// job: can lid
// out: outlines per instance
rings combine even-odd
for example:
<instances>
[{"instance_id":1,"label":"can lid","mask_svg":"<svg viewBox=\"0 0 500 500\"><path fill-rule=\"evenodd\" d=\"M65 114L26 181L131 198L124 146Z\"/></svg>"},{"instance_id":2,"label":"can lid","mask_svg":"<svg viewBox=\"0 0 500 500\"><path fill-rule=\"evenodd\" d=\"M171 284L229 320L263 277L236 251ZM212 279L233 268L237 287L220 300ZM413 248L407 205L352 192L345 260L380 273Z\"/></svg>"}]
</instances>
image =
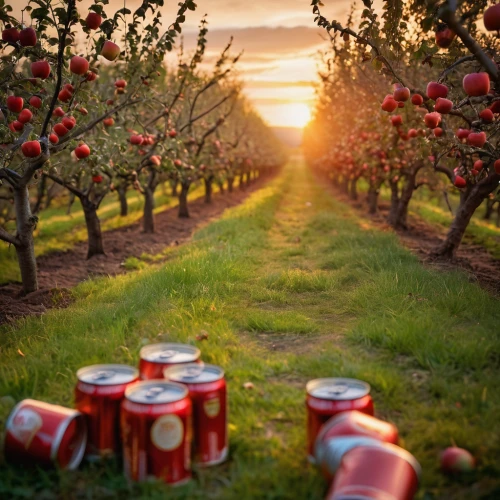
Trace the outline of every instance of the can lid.
<instances>
[{"instance_id":1,"label":"can lid","mask_svg":"<svg viewBox=\"0 0 500 500\"><path fill-rule=\"evenodd\" d=\"M166 364L188 363L196 361L200 356L200 350L196 347L188 344L174 343L157 343L144 346L140 352L140 358L150 362Z\"/></svg>"},{"instance_id":2,"label":"can lid","mask_svg":"<svg viewBox=\"0 0 500 500\"><path fill-rule=\"evenodd\" d=\"M178 365L167 368L164 371L164 377L175 382L187 384L196 384L207 383L217 381L224 377L224 373L223 369L215 365L207 364L190 363L188 364Z\"/></svg>"},{"instance_id":3,"label":"can lid","mask_svg":"<svg viewBox=\"0 0 500 500\"><path fill-rule=\"evenodd\" d=\"M353 400L361 398L370 393L370 385L363 381L347 378L322 378L309 381L306 386L306 390L309 395L317 398L329 400Z\"/></svg>"},{"instance_id":4,"label":"can lid","mask_svg":"<svg viewBox=\"0 0 500 500\"><path fill-rule=\"evenodd\" d=\"M180 384L159 379L157 380L149 380L136 383L128 387L125 392L125 398L132 402L146 404L161 404L170 403L182 400L188 395L188 391L186 387Z\"/></svg>"},{"instance_id":5,"label":"can lid","mask_svg":"<svg viewBox=\"0 0 500 500\"><path fill-rule=\"evenodd\" d=\"M131 382L138 378L139 373L137 369L128 365L114 364L100 364L98 365L93 365L81 368L76 373L78 380L88 384L101 386L108 385L119 385Z\"/></svg>"}]
</instances>

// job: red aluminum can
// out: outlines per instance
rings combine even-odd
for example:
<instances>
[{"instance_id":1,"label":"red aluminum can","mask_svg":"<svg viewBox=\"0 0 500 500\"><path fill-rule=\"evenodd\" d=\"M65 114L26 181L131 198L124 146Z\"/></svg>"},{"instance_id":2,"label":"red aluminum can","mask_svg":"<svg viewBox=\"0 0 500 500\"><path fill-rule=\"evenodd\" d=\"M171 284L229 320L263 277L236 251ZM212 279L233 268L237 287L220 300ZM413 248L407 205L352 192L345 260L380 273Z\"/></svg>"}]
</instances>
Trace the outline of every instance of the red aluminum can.
<instances>
[{"instance_id":1,"label":"red aluminum can","mask_svg":"<svg viewBox=\"0 0 500 500\"><path fill-rule=\"evenodd\" d=\"M226 383L224 377L224 371L218 366L192 363L187 365L180 365L166 369L164 373L166 379L186 385L193 404L193 459L200 466L216 465L226 460L228 452L228 427L227 394Z\"/></svg>"},{"instance_id":2,"label":"red aluminum can","mask_svg":"<svg viewBox=\"0 0 500 500\"><path fill-rule=\"evenodd\" d=\"M188 344L172 343L158 343L145 346L140 350L140 360L139 369L141 379L146 380L163 378L163 371L168 368L174 365L198 362L200 357L200 350L194 346Z\"/></svg>"},{"instance_id":3,"label":"red aluminum can","mask_svg":"<svg viewBox=\"0 0 500 500\"><path fill-rule=\"evenodd\" d=\"M322 425L333 416L345 411L356 410L369 415L374 415L374 409L373 401L370 395L370 386L365 382L354 379L344 378L324 378L312 380L306 386L307 425L308 441L308 452L309 460L314 463L314 443Z\"/></svg>"},{"instance_id":4,"label":"red aluminum can","mask_svg":"<svg viewBox=\"0 0 500 500\"><path fill-rule=\"evenodd\" d=\"M121 427L123 446L124 474L129 480L144 481L151 477L155 477L173 485L183 484L191 478L192 404L185 386L164 380L151 380L134 383L126 389L121 414Z\"/></svg>"},{"instance_id":5,"label":"red aluminum can","mask_svg":"<svg viewBox=\"0 0 500 500\"><path fill-rule=\"evenodd\" d=\"M8 417L5 428L4 452L7 459L25 464L29 462L44 465L55 464L62 469L73 470L79 466L83 457L86 445L87 435L85 420L82 414L76 410L29 399L25 399L16 405Z\"/></svg>"},{"instance_id":6,"label":"red aluminum can","mask_svg":"<svg viewBox=\"0 0 500 500\"><path fill-rule=\"evenodd\" d=\"M78 382L75 388L75 408L85 415L87 423L88 435L86 454L88 458L97 458L119 453L121 449L121 445L119 425L120 421L120 408L127 386L138 380L139 373L137 369L126 365L112 364L94 365L82 368L77 371Z\"/></svg>"},{"instance_id":7,"label":"red aluminum can","mask_svg":"<svg viewBox=\"0 0 500 500\"><path fill-rule=\"evenodd\" d=\"M421 468L417 461L411 454L395 445L379 442L373 445L355 447L345 454L325 500L412 500L416 494Z\"/></svg>"},{"instance_id":8,"label":"red aluminum can","mask_svg":"<svg viewBox=\"0 0 500 500\"><path fill-rule=\"evenodd\" d=\"M394 425L357 411L348 411L339 414L331 418L322 426L315 443L314 456L316 464L320 467L327 478L331 478L338 468L343 455L350 449L361 444L368 444L379 441L394 444L398 444L398 430Z\"/></svg>"}]
</instances>

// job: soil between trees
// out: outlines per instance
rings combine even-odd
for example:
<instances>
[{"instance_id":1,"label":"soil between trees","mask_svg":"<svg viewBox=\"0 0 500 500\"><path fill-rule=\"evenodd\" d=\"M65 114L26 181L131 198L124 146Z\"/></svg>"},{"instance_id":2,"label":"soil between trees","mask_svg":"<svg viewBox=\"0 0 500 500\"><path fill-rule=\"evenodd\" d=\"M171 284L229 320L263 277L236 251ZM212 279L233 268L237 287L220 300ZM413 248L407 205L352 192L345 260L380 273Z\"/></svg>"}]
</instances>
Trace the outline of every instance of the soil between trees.
<instances>
[{"instance_id":1,"label":"soil between trees","mask_svg":"<svg viewBox=\"0 0 500 500\"><path fill-rule=\"evenodd\" d=\"M23 316L34 314L41 315L48 309L54 307L66 307L71 301L71 292L70 288L87 279L100 276L113 276L127 272L124 263L127 258L134 257L138 258L145 254L155 255L163 251L166 247L178 245L187 241L198 227L222 215L225 209L232 207L244 201L250 194L264 185L270 178L255 180L243 190L236 187L233 192L217 193L212 196L212 203L206 204L202 196L189 203L190 218L178 219L178 205L155 215L156 232L152 234L142 233L142 220L131 225L105 232L103 237L106 255L87 259L87 242L77 243L72 249L62 252L54 252L37 257L38 277L40 290L22 297L20 283L10 283L0 287L0 324L13 321Z\"/></svg>"}]
</instances>

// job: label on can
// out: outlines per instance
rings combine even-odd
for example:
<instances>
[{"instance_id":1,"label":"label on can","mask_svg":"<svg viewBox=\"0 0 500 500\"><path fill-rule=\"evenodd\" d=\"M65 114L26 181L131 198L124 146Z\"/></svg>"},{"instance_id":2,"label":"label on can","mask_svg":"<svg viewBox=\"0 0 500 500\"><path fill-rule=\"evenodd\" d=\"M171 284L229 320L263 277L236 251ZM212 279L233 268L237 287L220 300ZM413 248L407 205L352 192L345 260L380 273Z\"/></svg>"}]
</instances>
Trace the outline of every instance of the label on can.
<instances>
[{"instance_id":1,"label":"label on can","mask_svg":"<svg viewBox=\"0 0 500 500\"><path fill-rule=\"evenodd\" d=\"M219 415L220 411L220 401L219 397L215 397L208 399L206 399L203 403L204 410L206 415L211 418L214 418Z\"/></svg>"},{"instance_id":2,"label":"label on can","mask_svg":"<svg viewBox=\"0 0 500 500\"><path fill-rule=\"evenodd\" d=\"M179 447L183 441L184 433L184 426L182 421L176 414L170 414L168 415L164 415L155 420L155 421L151 428L151 441L157 448L163 451L170 451Z\"/></svg>"},{"instance_id":3,"label":"label on can","mask_svg":"<svg viewBox=\"0 0 500 500\"><path fill-rule=\"evenodd\" d=\"M35 411L29 408L21 408L14 418L11 425L10 431L15 438L24 445L25 449L28 449L34 437L43 424L42 417Z\"/></svg>"}]
</instances>

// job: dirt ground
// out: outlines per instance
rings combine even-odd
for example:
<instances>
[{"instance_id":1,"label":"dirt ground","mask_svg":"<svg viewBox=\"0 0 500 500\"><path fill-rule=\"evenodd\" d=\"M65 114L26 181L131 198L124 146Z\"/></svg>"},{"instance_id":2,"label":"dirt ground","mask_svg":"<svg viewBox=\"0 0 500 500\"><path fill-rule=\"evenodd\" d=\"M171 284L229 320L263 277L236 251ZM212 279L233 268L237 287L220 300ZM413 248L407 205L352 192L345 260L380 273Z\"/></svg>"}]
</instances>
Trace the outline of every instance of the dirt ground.
<instances>
[{"instance_id":1,"label":"dirt ground","mask_svg":"<svg viewBox=\"0 0 500 500\"><path fill-rule=\"evenodd\" d=\"M254 191L263 186L265 179L258 179L244 190L237 188L231 193L227 192L223 195L215 193L211 204L205 204L203 197L189 203L190 219L178 219L176 206L155 216L156 234L143 234L141 228L141 222L103 233L105 255L86 260L87 247L86 242L80 243L68 251L51 253L37 258L39 285L39 290L24 297L20 296L22 286L18 283L12 283L0 286L0 324L12 321L30 314L41 315L50 307L66 307L71 301L71 292L70 288L91 277L102 276L112 276L126 272L123 264L128 257L139 257L144 253L155 255L161 252L167 247L181 244L189 239L197 228L222 215L225 209L232 207L241 203Z\"/></svg>"},{"instance_id":2,"label":"dirt ground","mask_svg":"<svg viewBox=\"0 0 500 500\"><path fill-rule=\"evenodd\" d=\"M484 247L464 242L460 246L455 259L451 261L433 256L433 252L445 239L445 232L421 219L409 214L409 229L396 231L403 245L416 254L422 263L445 270L460 269L466 272L469 276L470 281L474 281L491 293L500 294L500 260L493 257ZM354 201L344 194L331 187L337 199L349 204L356 210L358 214L371 220L373 224L381 230L394 231L387 222L390 205L383 202L379 203L379 212L375 215L369 215L362 194L359 201Z\"/></svg>"}]
</instances>

